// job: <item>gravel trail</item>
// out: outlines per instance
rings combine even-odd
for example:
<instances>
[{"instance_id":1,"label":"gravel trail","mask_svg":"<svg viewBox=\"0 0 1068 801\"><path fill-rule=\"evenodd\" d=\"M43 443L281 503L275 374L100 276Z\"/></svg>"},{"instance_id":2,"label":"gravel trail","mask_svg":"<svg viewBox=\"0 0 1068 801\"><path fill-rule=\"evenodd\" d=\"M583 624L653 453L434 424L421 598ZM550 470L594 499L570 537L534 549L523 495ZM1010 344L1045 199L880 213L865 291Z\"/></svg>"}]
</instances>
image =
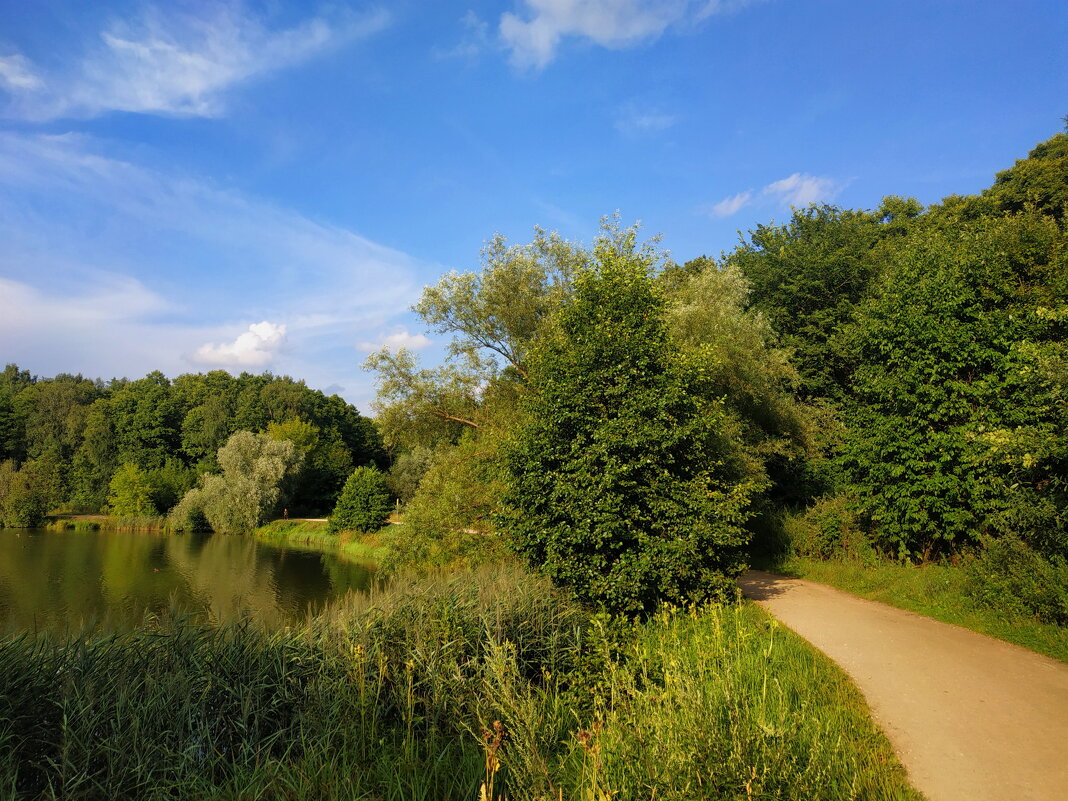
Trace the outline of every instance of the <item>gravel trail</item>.
<instances>
[{"instance_id":1,"label":"gravel trail","mask_svg":"<svg viewBox=\"0 0 1068 801\"><path fill-rule=\"evenodd\" d=\"M908 772L912 784L932 801L1068 801L1068 665L1022 648L916 614L857 597L821 584L751 570L738 581L746 595L841 666L856 683Z\"/></svg>"}]
</instances>

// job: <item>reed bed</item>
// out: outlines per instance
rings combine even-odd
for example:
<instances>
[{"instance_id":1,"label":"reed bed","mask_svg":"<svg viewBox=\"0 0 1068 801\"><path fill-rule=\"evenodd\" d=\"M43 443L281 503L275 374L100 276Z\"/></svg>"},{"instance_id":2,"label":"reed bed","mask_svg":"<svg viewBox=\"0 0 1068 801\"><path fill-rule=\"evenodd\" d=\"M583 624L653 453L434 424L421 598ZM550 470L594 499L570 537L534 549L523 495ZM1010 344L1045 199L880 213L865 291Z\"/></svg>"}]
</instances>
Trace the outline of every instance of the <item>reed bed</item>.
<instances>
[{"instance_id":1,"label":"reed bed","mask_svg":"<svg viewBox=\"0 0 1068 801\"><path fill-rule=\"evenodd\" d=\"M214 628L171 614L131 633L89 633L67 638L19 635L0 640L0 795L16 798L451 799L809 799L916 798L859 698L839 671L752 606L670 611L644 623L613 619L586 610L513 564L397 579L366 594L352 594L298 628L270 631L245 622Z\"/></svg>"}]
</instances>

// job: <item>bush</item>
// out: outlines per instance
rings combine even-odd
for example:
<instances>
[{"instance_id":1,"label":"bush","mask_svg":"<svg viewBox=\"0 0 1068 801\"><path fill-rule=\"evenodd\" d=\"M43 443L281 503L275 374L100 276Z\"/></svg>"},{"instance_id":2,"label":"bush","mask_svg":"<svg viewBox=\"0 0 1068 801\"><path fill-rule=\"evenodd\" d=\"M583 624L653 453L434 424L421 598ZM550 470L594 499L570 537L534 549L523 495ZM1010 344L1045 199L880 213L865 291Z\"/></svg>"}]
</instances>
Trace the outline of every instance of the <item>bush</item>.
<instances>
[{"instance_id":1,"label":"bush","mask_svg":"<svg viewBox=\"0 0 1068 801\"><path fill-rule=\"evenodd\" d=\"M783 530L791 551L798 556L822 559L837 557L858 557L872 550L859 524L852 499L846 496L837 495L820 498L803 513L786 515L783 521Z\"/></svg>"},{"instance_id":2,"label":"bush","mask_svg":"<svg viewBox=\"0 0 1068 801\"><path fill-rule=\"evenodd\" d=\"M1068 626L1068 561L1058 556L1047 558L1015 536L1006 536L998 538L986 538L982 549L966 562L966 591L978 604L1016 615L1033 616L1045 622Z\"/></svg>"},{"instance_id":3,"label":"bush","mask_svg":"<svg viewBox=\"0 0 1068 801\"><path fill-rule=\"evenodd\" d=\"M330 532L349 530L364 532L375 532L385 524L392 509L391 497L383 475L375 468L366 466L357 468L346 481L329 522Z\"/></svg>"}]
</instances>

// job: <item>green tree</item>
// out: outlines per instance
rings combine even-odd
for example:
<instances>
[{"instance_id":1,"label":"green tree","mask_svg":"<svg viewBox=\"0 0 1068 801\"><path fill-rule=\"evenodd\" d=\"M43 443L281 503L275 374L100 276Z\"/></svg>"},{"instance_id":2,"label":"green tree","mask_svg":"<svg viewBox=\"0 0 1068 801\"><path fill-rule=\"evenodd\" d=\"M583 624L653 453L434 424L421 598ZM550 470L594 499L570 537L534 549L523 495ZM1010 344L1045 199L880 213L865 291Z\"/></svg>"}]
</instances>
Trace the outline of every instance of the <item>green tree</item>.
<instances>
[{"instance_id":1,"label":"green tree","mask_svg":"<svg viewBox=\"0 0 1068 801\"><path fill-rule=\"evenodd\" d=\"M123 517L130 517L156 514L157 509L152 499L152 486L146 473L134 463L126 462L118 468L111 480L109 486L108 503L112 514Z\"/></svg>"},{"instance_id":2,"label":"green tree","mask_svg":"<svg viewBox=\"0 0 1068 801\"><path fill-rule=\"evenodd\" d=\"M651 248L637 249L635 230L608 229L594 248L594 263L577 274L572 297L561 309L548 336L532 350L526 406L528 418L506 451L510 482L501 523L517 551L561 585L571 588L580 598L605 604L611 610L633 614L650 612L662 601L682 604L735 596L734 579L743 567L744 526L755 487L738 458L735 435L725 405L712 394L707 365L686 359L672 341L665 318L667 301L652 279L658 260Z\"/></svg>"},{"instance_id":3,"label":"green tree","mask_svg":"<svg viewBox=\"0 0 1068 801\"><path fill-rule=\"evenodd\" d=\"M355 469L346 481L329 521L329 530L333 532L348 530L363 532L375 532L383 526L388 518L392 507L391 497L383 474L373 467L363 466Z\"/></svg>"},{"instance_id":4,"label":"green tree","mask_svg":"<svg viewBox=\"0 0 1068 801\"><path fill-rule=\"evenodd\" d=\"M47 456L28 462L17 468L11 459L0 464L0 525L16 528L30 528L40 526L56 497L58 484L55 465Z\"/></svg>"},{"instance_id":5,"label":"green tree","mask_svg":"<svg viewBox=\"0 0 1068 801\"><path fill-rule=\"evenodd\" d=\"M219 451L217 459L222 471L221 475L203 474L199 486L187 492L172 513L172 524L177 528L194 526L204 518L214 532L244 533L264 523L276 508L284 481L299 470L302 456L291 442L274 440L266 435L238 430Z\"/></svg>"},{"instance_id":6,"label":"green tree","mask_svg":"<svg viewBox=\"0 0 1068 801\"><path fill-rule=\"evenodd\" d=\"M916 231L894 251L889 269L842 338L855 364L842 461L862 501L877 542L886 550L910 556L950 552L976 542L982 533L1017 533L1046 552L1068 553L1068 522L1065 518L1065 435L1068 425L1063 383L1057 376L1068 324L1068 244L1056 220L1033 211L1007 217L989 216Z\"/></svg>"}]
</instances>

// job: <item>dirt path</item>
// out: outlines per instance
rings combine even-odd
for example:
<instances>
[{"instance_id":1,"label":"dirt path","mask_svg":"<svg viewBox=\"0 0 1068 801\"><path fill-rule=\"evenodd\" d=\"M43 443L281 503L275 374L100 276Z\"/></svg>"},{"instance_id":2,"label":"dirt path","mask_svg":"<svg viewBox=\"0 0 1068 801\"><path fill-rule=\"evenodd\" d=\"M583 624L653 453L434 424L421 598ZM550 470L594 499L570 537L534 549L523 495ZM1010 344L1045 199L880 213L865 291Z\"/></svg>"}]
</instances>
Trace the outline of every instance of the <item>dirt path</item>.
<instances>
[{"instance_id":1,"label":"dirt path","mask_svg":"<svg viewBox=\"0 0 1068 801\"><path fill-rule=\"evenodd\" d=\"M933 801L1063 801L1068 798L1068 665L971 631L851 595L817 583L750 570L739 582L744 593L844 668L864 694L876 720L892 742L915 787Z\"/></svg>"}]
</instances>

